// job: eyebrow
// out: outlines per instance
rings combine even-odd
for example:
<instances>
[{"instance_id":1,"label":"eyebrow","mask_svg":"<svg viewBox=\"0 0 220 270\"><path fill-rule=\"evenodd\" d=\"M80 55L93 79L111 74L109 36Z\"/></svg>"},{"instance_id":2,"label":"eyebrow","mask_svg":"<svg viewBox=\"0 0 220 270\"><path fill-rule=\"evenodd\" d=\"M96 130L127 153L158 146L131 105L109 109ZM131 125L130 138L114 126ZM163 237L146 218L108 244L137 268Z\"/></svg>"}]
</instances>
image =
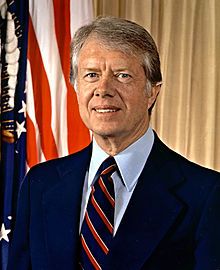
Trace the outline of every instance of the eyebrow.
<instances>
[{"instance_id":1,"label":"eyebrow","mask_svg":"<svg viewBox=\"0 0 220 270\"><path fill-rule=\"evenodd\" d=\"M100 69L98 68L92 67L88 67L90 68L86 67L85 68L83 67L82 66L81 70L86 71L100 71Z\"/></svg>"}]
</instances>

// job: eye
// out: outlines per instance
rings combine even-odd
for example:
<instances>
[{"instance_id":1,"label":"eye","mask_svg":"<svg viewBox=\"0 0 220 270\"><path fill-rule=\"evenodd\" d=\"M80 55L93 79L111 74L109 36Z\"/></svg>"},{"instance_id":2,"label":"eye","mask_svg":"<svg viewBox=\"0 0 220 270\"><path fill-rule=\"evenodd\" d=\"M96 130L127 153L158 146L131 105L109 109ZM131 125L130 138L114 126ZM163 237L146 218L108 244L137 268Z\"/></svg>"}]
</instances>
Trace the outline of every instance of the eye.
<instances>
[{"instance_id":1,"label":"eye","mask_svg":"<svg viewBox=\"0 0 220 270\"><path fill-rule=\"evenodd\" d=\"M88 77L92 78L97 76L97 73L93 72L86 74L86 77Z\"/></svg>"},{"instance_id":2,"label":"eye","mask_svg":"<svg viewBox=\"0 0 220 270\"><path fill-rule=\"evenodd\" d=\"M122 72L116 74L115 75L120 82L129 82L132 77L130 74Z\"/></svg>"},{"instance_id":3,"label":"eye","mask_svg":"<svg viewBox=\"0 0 220 270\"><path fill-rule=\"evenodd\" d=\"M95 81L99 78L99 74L95 72L88 72L90 73L86 73L84 76L84 79L89 82L91 82Z\"/></svg>"}]
</instances>

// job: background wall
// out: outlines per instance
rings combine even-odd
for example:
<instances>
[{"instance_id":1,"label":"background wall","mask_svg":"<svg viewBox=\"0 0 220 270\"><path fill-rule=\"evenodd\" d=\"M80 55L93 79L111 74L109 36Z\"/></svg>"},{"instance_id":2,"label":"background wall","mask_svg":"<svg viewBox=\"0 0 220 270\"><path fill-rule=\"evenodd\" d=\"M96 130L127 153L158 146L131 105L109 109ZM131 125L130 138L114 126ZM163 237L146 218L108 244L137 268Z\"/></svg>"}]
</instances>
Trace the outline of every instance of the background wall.
<instances>
[{"instance_id":1,"label":"background wall","mask_svg":"<svg viewBox=\"0 0 220 270\"><path fill-rule=\"evenodd\" d=\"M93 0L95 16L102 15L110 15L127 18L140 24L150 31L158 46L161 58L161 67L163 75L163 83L162 90L152 116L152 125L163 141L178 152L190 159L204 166L220 170L220 53L220 1L216 0L105 0Z\"/></svg>"}]
</instances>

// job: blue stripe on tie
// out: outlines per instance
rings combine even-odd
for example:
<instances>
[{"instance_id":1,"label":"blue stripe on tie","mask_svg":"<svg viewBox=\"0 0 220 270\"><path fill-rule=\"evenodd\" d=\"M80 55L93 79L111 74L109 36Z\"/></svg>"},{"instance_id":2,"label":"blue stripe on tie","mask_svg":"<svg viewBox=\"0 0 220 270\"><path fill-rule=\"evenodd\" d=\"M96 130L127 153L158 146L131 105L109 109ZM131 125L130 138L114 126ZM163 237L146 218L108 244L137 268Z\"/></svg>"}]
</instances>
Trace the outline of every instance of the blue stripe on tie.
<instances>
[{"instance_id":1,"label":"blue stripe on tie","mask_svg":"<svg viewBox=\"0 0 220 270\"><path fill-rule=\"evenodd\" d=\"M103 230L103 222L99 215L97 215L96 210L93 208L88 207L87 211L88 211L90 218L91 221L94 227L98 233L101 238L102 238L104 243L110 243L108 242L112 240L112 235L110 234L106 234L106 231L105 226ZM86 225L85 227L87 227Z\"/></svg>"},{"instance_id":2,"label":"blue stripe on tie","mask_svg":"<svg viewBox=\"0 0 220 270\"><path fill-rule=\"evenodd\" d=\"M103 251L99 245L97 245L97 243L88 227L87 227L84 232L84 233L86 236L86 241L89 248L89 249L93 255L99 263L102 262L103 252Z\"/></svg>"},{"instance_id":3,"label":"blue stripe on tie","mask_svg":"<svg viewBox=\"0 0 220 270\"><path fill-rule=\"evenodd\" d=\"M110 203L105 195L103 195L103 193L101 189L97 189L94 195L96 201L102 210L105 214L109 221L113 221L114 219L114 209ZM113 223L112 225L114 225Z\"/></svg>"},{"instance_id":4,"label":"blue stripe on tie","mask_svg":"<svg viewBox=\"0 0 220 270\"><path fill-rule=\"evenodd\" d=\"M112 179L110 177L117 168L114 158L111 157L104 161L99 172L99 176L94 185L93 190L95 192L91 192L87 207L86 217L84 219L81 230L81 234L86 242L87 246L81 244L80 258L80 262L84 270L95 269L91 262L91 255L92 254L94 258L101 267L104 263L107 255L110 248L113 237L114 215L114 187ZM100 174L108 193L99 182ZM91 253L87 252L84 250L88 248ZM89 216L91 223L87 221ZM107 222L103 216L107 218L109 222ZM112 198L109 197L109 193L110 194ZM93 203L95 199L96 203Z\"/></svg>"},{"instance_id":5,"label":"blue stripe on tie","mask_svg":"<svg viewBox=\"0 0 220 270\"><path fill-rule=\"evenodd\" d=\"M81 269L86 270L94 270L94 268L89 259L85 251L82 249L81 254L83 263L84 262L86 266L86 269L80 262L81 268Z\"/></svg>"}]
</instances>

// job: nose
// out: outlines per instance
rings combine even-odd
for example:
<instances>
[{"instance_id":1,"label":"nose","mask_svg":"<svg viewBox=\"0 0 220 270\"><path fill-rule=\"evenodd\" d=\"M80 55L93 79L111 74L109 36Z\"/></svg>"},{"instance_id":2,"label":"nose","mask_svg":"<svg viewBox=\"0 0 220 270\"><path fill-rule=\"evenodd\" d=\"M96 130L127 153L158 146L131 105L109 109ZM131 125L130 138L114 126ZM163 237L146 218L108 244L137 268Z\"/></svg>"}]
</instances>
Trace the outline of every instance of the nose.
<instances>
[{"instance_id":1,"label":"nose","mask_svg":"<svg viewBox=\"0 0 220 270\"><path fill-rule=\"evenodd\" d=\"M106 76L104 77L100 77L99 81L98 82L97 86L94 92L95 97L96 96L103 97L110 96L110 97L114 96L115 92L114 87L113 77L112 79L111 76Z\"/></svg>"}]
</instances>

